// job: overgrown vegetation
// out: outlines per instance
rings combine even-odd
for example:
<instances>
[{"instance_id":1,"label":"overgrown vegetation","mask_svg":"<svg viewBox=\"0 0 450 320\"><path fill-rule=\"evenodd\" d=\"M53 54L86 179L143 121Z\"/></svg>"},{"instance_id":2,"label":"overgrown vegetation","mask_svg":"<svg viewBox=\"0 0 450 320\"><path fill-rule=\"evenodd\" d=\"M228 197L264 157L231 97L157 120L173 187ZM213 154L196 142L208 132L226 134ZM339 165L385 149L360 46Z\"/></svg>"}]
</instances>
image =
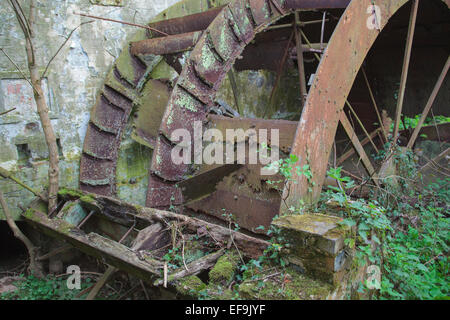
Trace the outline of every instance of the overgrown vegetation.
<instances>
[{"instance_id":1,"label":"overgrown vegetation","mask_svg":"<svg viewBox=\"0 0 450 320\"><path fill-rule=\"evenodd\" d=\"M331 187L323 199L333 199L343 209L339 212L345 219L343 223L355 227L356 233L345 242L351 248L356 248L356 262L361 266L370 264L380 266L382 273L382 282L375 285L379 290L372 294L372 298L385 299L441 299L449 297L450 287L447 280L449 272L448 247L450 225L448 206L450 195L449 189L450 179L440 180L422 189L413 177L417 175L411 153L396 151L392 155L399 170L395 183L385 180L386 190L375 190L370 200L357 199L353 200L347 196L346 190L353 188L355 184L350 178L341 176L341 168L329 170L329 175L338 181L339 187ZM367 283L360 290L368 290Z\"/></svg>"},{"instance_id":2,"label":"overgrown vegetation","mask_svg":"<svg viewBox=\"0 0 450 320\"><path fill-rule=\"evenodd\" d=\"M85 289L91 285L91 278L86 278L81 283L81 290L74 289L74 290L69 289L66 283L66 279L49 276L41 279L37 278L32 275L27 276L21 275L22 280L19 280L14 283L18 290L13 292L7 293L0 295L0 300L71 300L84 299L87 294L79 294Z\"/></svg>"}]
</instances>

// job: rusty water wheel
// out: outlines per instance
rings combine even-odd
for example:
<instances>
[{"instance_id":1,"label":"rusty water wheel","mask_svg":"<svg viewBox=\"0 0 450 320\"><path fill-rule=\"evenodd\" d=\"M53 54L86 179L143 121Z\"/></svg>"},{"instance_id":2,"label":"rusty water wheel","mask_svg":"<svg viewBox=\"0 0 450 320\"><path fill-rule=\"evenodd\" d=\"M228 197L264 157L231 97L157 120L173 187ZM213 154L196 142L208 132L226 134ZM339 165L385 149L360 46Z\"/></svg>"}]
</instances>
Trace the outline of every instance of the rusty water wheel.
<instances>
[{"instance_id":1,"label":"rusty water wheel","mask_svg":"<svg viewBox=\"0 0 450 320\"><path fill-rule=\"evenodd\" d=\"M379 0L375 4L380 10L380 21L367 10L374 5L372 1L316 1L313 6L311 1L281 0L223 1L224 6L197 15L151 24L171 36L148 39L150 35L143 32L136 37L130 49L121 56L105 82L105 86L93 110L84 146L80 172L80 185L83 190L110 196L116 196L115 171L120 141L133 106L140 103L139 91L150 82L154 88L152 92L163 98L146 107L148 112L140 111L138 117L149 116L143 123L151 123L150 127L139 127L135 131L145 145L154 148L150 170L146 206L158 208L181 207L187 213L199 214L222 219L223 209L234 214L238 224L249 231L257 232L256 228L261 225L267 226L275 215L291 206L297 206L299 199L315 201L321 191L339 123L342 125L374 184L378 183L375 169L363 146L370 143L376 150L380 143L374 143L375 138L385 140L382 126L371 133L363 129L364 141L360 142L354 128L358 125L358 116L347 99L356 77L369 51L392 16L409 1ZM215 104L215 97L225 77L258 33L282 22L289 16L295 16L295 9L314 9L346 8L324 52L311 87L305 100L299 123L255 119L246 119L211 116L211 111ZM189 165L173 165L170 155L176 141L171 141L172 133L181 128L193 132L194 120L225 129L238 126L267 128L279 126L293 144L283 151L299 156L301 165L309 164L313 175L313 181L301 177L285 191L285 201L273 196L273 189L261 187L263 179L254 173L254 168L197 167ZM148 69L152 62L142 58L142 51L165 56L167 63L179 72L179 76L171 82L166 79L148 79ZM200 185L221 187L211 194L203 190L191 193L185 191L190 184L194 190ZM356 151L350 150L336 155L336 164L342 163ZM303 45L301 32L296 26L293 33L297 50ZM192 50L182 65L178 63L177 53ZM299 61L300 86L305 94L306 81ZM238 193L242 178L247 186L247 191ZM375 18L375 28L368 28L367 24L370 17ZM418 8L413 5L410 31ZM343 111L345 104L350 111L351 119ZM124 68L124 63L132 64L132 69ZM285 57L282 49L278 59ZM302 53L296 57L301 62ZM196 1L184 1L190 5ZM162 123L155 128L160 118Z\"/></svg>"}]
</instances>

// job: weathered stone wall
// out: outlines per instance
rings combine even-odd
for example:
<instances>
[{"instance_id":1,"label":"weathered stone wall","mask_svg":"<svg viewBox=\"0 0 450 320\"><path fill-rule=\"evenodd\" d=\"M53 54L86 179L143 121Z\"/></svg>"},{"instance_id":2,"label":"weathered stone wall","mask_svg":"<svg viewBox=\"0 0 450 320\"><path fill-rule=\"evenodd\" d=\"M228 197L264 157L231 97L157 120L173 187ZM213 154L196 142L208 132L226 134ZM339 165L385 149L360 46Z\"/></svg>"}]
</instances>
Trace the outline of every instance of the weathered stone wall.
<instances>
[{"instance_id":1,"label":"weathered stone wall","mask_svg":"<svg viewBox=\"0 0 450 320\"><path fill-rule=\"evenodd\" d=\"M135 27L104 21L96 20L80 27L72 36L50 66L44 82L44 90L51 110L50 115L59 140L61 162L60 166L61 174L60 181L62 186L77 187L79 159L92 105L95 101L97 93L113 63L136 31ZM32 91L29 85L4 54L0 52L0 113L15 107L15 111L0 117L0 166L14 172L17 177L36 189L40 189L47 183L48 153L32 96ZM72 30L82 22L94 20L73 14L77 12L140 24L148 23L153 17L180 0L57 0L53 1L37 0L37 58L42 70ZM27 71L24 38L10 6L7 1L0 1L0 45L22 70L26 75ZM32 195L10 181L0 179L0 189L6 194L9 205L17 218L19 214L18 203L23 204L32 199ZM28 2L22 1L26 10ZM0 219L4 218L0 208Z\"/></svg>"}]
</instances>

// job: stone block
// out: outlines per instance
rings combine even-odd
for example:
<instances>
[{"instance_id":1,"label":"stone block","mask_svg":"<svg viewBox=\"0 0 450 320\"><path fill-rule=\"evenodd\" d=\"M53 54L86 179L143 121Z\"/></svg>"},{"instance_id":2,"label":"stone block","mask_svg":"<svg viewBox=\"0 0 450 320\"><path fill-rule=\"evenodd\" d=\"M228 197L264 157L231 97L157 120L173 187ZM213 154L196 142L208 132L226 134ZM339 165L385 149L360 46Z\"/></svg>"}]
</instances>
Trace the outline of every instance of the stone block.
<instances>
[{"instance_id":1,"label":"stone block","mask_svg":"<svg viewBox=\"0 0 450 320\"><path fill-rule=\"evenodd\" d=\"M306 272L319 279L327 281L333 284L337 284L343 277L350 263L344 243L346 237L350 229L339 224L342 219L337 217L320 214L307 214L303 215L284 216L275 220L273 224L281 229L281 235L289 244L288 260L293 264L298 266Z\"/></svg>"}]
</instances>

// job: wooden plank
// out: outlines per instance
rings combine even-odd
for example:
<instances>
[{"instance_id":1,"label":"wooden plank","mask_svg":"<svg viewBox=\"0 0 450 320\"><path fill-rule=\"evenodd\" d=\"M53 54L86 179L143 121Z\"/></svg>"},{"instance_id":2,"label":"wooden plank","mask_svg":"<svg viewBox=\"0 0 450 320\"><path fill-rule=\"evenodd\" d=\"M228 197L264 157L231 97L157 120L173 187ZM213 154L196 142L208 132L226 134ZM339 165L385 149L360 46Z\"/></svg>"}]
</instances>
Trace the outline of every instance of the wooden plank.
<instances>
[{"instance_id":1,"label":"wooden plank","mask_svg":"<svg viewBox=\"0 0 450 320\"><path fill-rule=\"evenodd\" d=\"M112 240L106 238L95 233L86 234L76 227L60 219L50 219L44 214L34 210L32 213L28 212L24 215L25 220L30 223L50 236L58 239L62 239L81 251L91 256L101 259L106 263L117 268L130 273L142 279L146 279L160 276L160 272L163 268L163 262L148 257L144 260L140 260L134 251L127 247Z\"/></svg>"}]
</instances>

